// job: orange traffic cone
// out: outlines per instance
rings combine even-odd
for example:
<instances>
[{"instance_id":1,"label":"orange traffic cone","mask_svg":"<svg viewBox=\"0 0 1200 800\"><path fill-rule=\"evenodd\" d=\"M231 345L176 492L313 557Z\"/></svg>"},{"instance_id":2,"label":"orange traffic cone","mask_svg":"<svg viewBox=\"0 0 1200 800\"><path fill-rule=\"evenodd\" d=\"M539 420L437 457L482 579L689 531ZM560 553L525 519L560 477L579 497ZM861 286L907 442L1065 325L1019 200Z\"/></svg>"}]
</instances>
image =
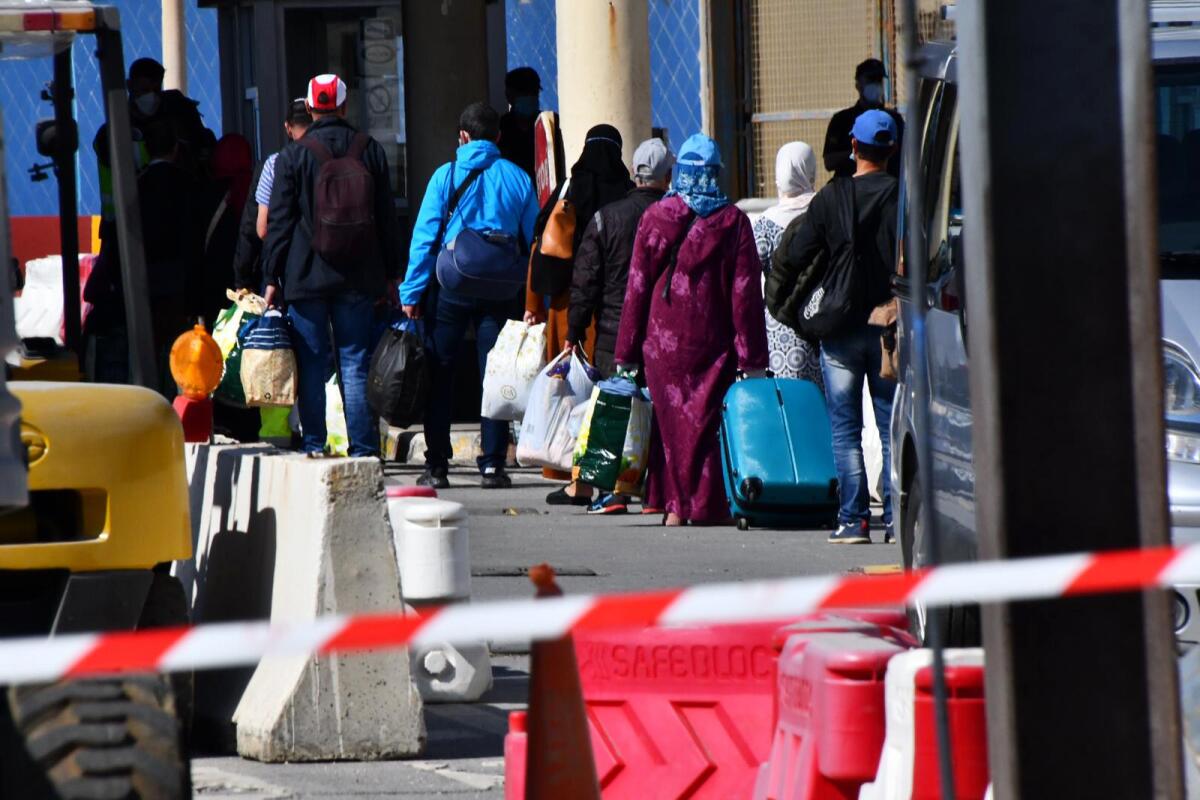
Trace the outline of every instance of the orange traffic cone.
<instances>
[{"instance_id":1,"label":"orange traffic cone","mask_svg":"<svg viewBox=\"0 0 1200 800\"><path fill-rule=\"evenodd\" d=\"M534 642L531 648L531 680L529 709L527 721L528 739L525 780L525 799L529 800L600 799L600 794L581 685L572 639L568 636L554 641ZM530 578L537 587L537 597L561 596L563 592L556 582L553 570L547 563L530 568Z\"/></svg>"}]
</instances>

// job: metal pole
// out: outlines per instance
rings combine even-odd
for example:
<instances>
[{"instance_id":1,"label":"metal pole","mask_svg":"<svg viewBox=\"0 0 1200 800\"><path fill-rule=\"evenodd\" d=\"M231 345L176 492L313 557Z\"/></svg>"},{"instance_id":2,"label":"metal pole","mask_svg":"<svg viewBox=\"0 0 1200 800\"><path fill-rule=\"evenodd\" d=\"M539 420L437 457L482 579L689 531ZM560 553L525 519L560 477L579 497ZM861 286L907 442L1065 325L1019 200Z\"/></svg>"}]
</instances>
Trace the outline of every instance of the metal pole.
<instances>
[{"instance_id":1,"label":"metal pole","mask_svg":"<svg viewBox=\"0 0 1200 800\"><path fill-rule=\"evenodd\" d=\"M914 378L914 424L916 431L918 481L921 497L919 524L925 532L929 565L935 566L943 562L937 516L934 512L934 494L929 412L930 398L926 322L928 309L927 272L927 248L925 240L924 185L919 167L921 154L920 123L912 117L918 105L921 71L923 64L917 36L917 4L915 0L906 0L904 29L906 90L909 116L908 135L904 143L902 176L906 182L905 266L910 282L910 302L912 309L913 351L910 355ZM953 769L950 759L950 725L947 708L944 653L945 609L928 609L926 635L932 654L935 723L941 795L944 800L955 800ZM897 503L895 486L892 503Z\"/></svg>"},{"instance_id":2,"label":"metal pole","mask_svg":"<svg viewBox=\"0 0 1200 800\"><path fill-rule=\"evenodd\" d=\"M1147 4L1138 0L1046 3L1042 0L976 0L958 5L962 175L977 520L982 558L1000 558L1164 544L1167 540L1160 335ZM984 607L990 768L997 800L1075 797L1182 798L1179 716L1166 596L1158 592Z\"/></svg>"},{"instance_id":3,"label":"metal pole","mask_svg":"<svg viewBox=\"0 0 1200 800\"><path fill-rule=\"evenodd\" d=\"M98 58L107 119L110 163L112 167L115 220L121 269L127 333L129 344L132 382L156 390L158 385L144 248L132 150L132 138L120 31L106 29L97 31Z\"/></svg>"},{"instance_id":4,"label":"metal pole","mask_svg":"<svg viewBox=\"0 0 1200 800\"><path fill-rule=\"evenodd\" d=\"M184 0L161 0L163 66L165 70L164 81L164 88L177 89L186 95L187 92L186 46Z\"/></svg>"},{"instance_id":5,"label":"metal pole","mask_svg":"<svg viewBox=\"0 0 1200 800\"><path fill-rule=\"evenodd\" d=\"M81 329L78 216L76 177L76 155L74 151L55 157L60 219L60 251L62 258L63 295L66 348L81 354ZM73 122L73 102L74 98L72 56L72 50L69 45L54 55L53 103L55 120L59 131L64 132Z\"/></svg>"}]
</instances>

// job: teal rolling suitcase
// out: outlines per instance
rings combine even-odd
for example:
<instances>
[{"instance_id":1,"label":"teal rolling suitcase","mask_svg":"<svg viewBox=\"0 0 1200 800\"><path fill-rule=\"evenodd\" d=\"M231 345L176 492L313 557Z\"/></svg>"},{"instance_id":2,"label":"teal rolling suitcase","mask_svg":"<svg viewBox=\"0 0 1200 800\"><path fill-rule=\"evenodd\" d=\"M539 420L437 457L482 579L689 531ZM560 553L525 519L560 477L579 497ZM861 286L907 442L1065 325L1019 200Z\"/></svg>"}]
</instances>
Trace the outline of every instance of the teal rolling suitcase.
<instances>
[{"instance_id":1,"label":"teal rolling suitcase","mask_svg":"<svg viewBox=\"0 0 1200 800\"><path fill-rule=\"evenodd\" d=\"M726 394L720 431L725 485L731 511L740 529L745 530L751 526L782 527L824 526L836 520L838 504L837 484L832 451L832 435L823 395L817 385L806 380L767 378L750 378L736 382Z\"/></svg>"}]
</instances>

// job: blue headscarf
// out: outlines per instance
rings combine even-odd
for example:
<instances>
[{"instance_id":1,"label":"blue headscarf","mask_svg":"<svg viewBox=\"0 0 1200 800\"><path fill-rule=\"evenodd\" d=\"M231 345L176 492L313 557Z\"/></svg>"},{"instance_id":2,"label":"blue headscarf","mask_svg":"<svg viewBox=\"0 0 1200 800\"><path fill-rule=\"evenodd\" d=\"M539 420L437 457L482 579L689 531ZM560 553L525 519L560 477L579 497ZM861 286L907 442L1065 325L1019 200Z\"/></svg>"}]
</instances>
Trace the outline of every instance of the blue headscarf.
<instances>
[{"instance_id":1,"label":"blue headscarf","mask_svg":"<svg viewBox=\"0 0 1200 800\"><path fill-rule=\"evenodd\" d=\"M668 196L677 195L700 217L706 217L729 204L729 200L719 186L718 179L722 166L720 154L714 140L702 134L694 134L684 142L677 160L673 184Z\"/></svg>"}]
</instances>

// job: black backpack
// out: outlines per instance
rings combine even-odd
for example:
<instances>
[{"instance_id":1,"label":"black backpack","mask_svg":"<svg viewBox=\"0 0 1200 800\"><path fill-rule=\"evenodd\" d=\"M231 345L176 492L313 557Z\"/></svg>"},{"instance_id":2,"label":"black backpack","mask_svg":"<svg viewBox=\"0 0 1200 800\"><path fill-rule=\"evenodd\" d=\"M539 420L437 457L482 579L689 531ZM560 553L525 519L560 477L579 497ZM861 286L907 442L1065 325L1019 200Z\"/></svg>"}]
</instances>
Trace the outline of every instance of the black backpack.
<instances>
[{"instance_id":1,"label":"black backpack","mask_svg":"<svg viewBox=\"0 0 1200 800\"><path fill-rule=\"evenodd\" d=\"M857 208L853 178L837 178L832 183L832 189L837 195L840 220L846 232L845 240L835 249L829 252L826 268L796 310L795 327L805 339L820 340L835 335L857 320L865 320L867 282L856 248Z\"/></svg>"},{"instance_id":2,"label":"black backpack","mask_svg":"<svg viewBox=\"0 0 1200 800\"><path fill-rule=\"evenodd\" d=\"M367 385L367 402L373 413L383 418L391 425L398 427L409 427L422 421L425 413L430 381L428 360L420 335L409 327L412 323L400 328L390 327L384 334L374 353L369 369Z\"/></svg>"},{"instance_id":3,"label":"black backpack","mask_svg":"<svg viewBox=\"0 0 1200 800\"><path fill-rule=\"evenodd\" d=\"M312 249L324 260L335 267L344 268L354 267L375 250L378 237L375 225L375 189L373 176L361 158L371 140L367 133L357 132L343 156L335 158L326 145L313 136L305 136L298 140L317 160L319 168L313 192L313 212Z\"/></svg>"}]
</instances>

